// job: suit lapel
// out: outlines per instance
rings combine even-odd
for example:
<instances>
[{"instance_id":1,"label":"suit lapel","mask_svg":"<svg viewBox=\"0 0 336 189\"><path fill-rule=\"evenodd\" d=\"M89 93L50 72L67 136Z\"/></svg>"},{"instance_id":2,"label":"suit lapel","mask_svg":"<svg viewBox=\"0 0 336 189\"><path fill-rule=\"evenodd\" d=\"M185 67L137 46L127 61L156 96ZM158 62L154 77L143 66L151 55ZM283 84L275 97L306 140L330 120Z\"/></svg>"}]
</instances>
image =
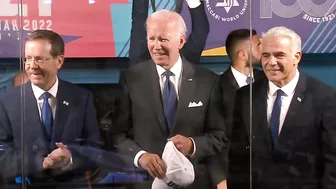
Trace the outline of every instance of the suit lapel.
<instances>
[{"instance_id":1,"label":"suit lapel","mask_svg":"<svg viewBox=\"0 0 336 189\"><path fill-rule=\"evenodd\" d=\"M26 94L25 97L26 97L23 102L24 106L25 106L23 116L23 123L27 126L25 127L26 132L25 132L27 140L36 141L33 143L40 143L46 139L45 137L44 126L43 126L41 121L37 103L37 101L34 95L30 82L29 82L25 84L25 90ZM29 131L29 132L26 131L30 130Z\"/></svg>"},{"instance_id":2,"label":"suit lapel","mask_svg":"<svg viewBox=\"0 0 336 189\"><path fill-rule=\"evenodd\" d=\"M257 84L259 85L252 85L257 87L252 88L253 92L252 102L253 106L253 113L252 111L253 117L252 132L252 136L262 137L262 143L257 145L266 145L269 151L273 150L272 149L272 142L271 142L269 126L267 119L267 104L268 82L267 78L260 83ZM244 119L249 119L248 117Z\"/></svg>"},{"instance_id":3,"label":"suit lapel","mask_svg":"<svg viewBox=\"0 0 336 189\"><path fill-rule=\"evenodd\" d=\"M59 80L59 84L56 99L57 100L56 105L56 111L55 118L52 135L52 141L51 145L54 145L55 142L59 142L61 139L62 133L64 132L64 128L66 123L68 119L70 106L71 106L71 100L70 102L71 96L71 91L67 90L66 86L64 86L64 82L61 80Z\"/></svg>"},{"instance_id":4,"label":"suit lapel","mask_svg":"<svg viewBox=\"0 0 336 189\"><path fill-rule=\"evenodd\" d=\"M239 86L232 72L231 67L229 67L226 72L230 82L235 89L238 90L239 88Z\"/></svg>"},{"instance_id":5,"label":"suit lapel","mask_svg":"<svg viewBox=\"0 0 336 189\"><path fill-rule=\"evenodd\" d=\"M306 80L304 75L300 74L298 83L295 89L295 92L292 99L285 119L280 133L279 138L280 141L286 138L286 136L291 135L291 130L293 125L297 120L297 119L301 117L301 118L305 117L306 110L305 112L304 109L305 101L306 94L305 96L306 86ZM302 113L304 115L299 115Z\"/></svg>"},{"instance_id":6,"label":"suit lapel","mask_svg":"<svg viewBox=\"0 0 336 189\"><path fill-rule=\"evenodd\" d=\"M183 119L183 115L182 112L187 112L182 110L184 109L182 108L188 108L189 103L191 98L192 100L196 93L197 79L198 78L194 76L195 72L194 69L190 63L184 59L182 59L182 73L181 84L179 88L179 97L178 106L177 108L175 122L173 130L174 130L176 125L177 125L179 120Z\"/></svg>"},{"instance_id":7,"label":"suit lapel","mask_svg":"<svg viewBox=\"0 0 336 189\"><path fill-rule=\"evenodd\" d=\"M149 69L149 74L146 76L149 78L144 80L143 83L147 89L147 92L148 98L151 102L152 106L162 129L165 134L168 135L168 129L164 114L163 108L162 95L159 80L158 74L156 68L156 64L151 60L148 65Z\"/></svg>"}]
</instances>

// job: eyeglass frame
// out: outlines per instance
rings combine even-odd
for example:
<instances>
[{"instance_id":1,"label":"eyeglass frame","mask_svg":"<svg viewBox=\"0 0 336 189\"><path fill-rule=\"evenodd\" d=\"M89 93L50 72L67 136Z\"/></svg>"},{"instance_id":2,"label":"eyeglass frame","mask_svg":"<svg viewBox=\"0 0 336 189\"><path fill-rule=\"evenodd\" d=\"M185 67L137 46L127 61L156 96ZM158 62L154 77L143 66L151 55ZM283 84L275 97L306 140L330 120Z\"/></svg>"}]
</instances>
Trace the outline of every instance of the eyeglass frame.
<instances>
[{"instance_id":1,"label":"eyeglass frame","mask_svg":"<svg viewBox=\"0 0 336 189\"><path fill-rule=\"evenodd\" d=\"M59 55L55 56L53 56L45 58L43 57L38 58L38 59L31 57L30 58L24 57L22 58L23 62L27 65L31 65L32 63L36 63L38 65L43 65L46 61L57 57L57 56L61 56Z\"/></svg>"}]
</instances>

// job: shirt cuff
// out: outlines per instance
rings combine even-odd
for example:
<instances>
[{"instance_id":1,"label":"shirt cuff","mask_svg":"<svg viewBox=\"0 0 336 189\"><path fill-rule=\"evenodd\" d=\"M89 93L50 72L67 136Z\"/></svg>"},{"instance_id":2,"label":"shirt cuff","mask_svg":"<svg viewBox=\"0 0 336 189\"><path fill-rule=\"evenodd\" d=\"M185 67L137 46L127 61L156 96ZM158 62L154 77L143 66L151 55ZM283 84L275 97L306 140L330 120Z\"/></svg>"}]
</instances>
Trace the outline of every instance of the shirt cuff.
<instances>
[{"instance_id":1,"label":"shirt cuff","mask_svg":"<svg viewBox=\"0 0 336 189\"><path fill-rule=\"evenodd\" d=\"M141 155L145 154L143 153L148 153L146 151L142 150L138 152L135 156L134 160L134 164L137 168L138 166L139 168L138 161Z\"/></svg>"},{"instance_id":2,"label":"shirt cuff","mask_svg":"<svg viewBox=\"0 0 336 189\"><path fill-rule=\"evenodd\" d=\"M186 0L187 3L189 8L194 9L192 8L196 8L201 5L201 4L200 0Z\"/></svg>"},{"instance_id":3,"label":"shirt cuff","mask_svg":"<svg viewBox=\"0 0 336 189\"><path fill-rule=\"evenodd\" d=\"M194 142L193 138L189 137L192 141L193 145L193 152L190 156L190 157L194 156L195 152L196 152L196 148L195 141Z\"/></svg>"}]
</instances>

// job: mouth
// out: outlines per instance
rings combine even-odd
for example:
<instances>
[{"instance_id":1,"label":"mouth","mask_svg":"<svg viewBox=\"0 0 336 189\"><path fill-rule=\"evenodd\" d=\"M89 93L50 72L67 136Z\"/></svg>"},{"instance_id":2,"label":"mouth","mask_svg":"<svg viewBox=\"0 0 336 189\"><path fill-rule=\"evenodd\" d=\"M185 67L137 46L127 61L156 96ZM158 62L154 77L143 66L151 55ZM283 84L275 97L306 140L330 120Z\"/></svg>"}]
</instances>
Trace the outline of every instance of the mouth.
<instances>
[{"instance_id":1,"label":"mouth","mask_svg":"<svg viewBox=\"0 0 336 189\"><path fill-rule=\"evenodd\" d=\"M42 74L40 73L32 73L29 75L36 77L42 76Z\"/></svg>"},{"instance_id":2,"label":"mouth","mask_svg":"<svg viewBox=\"0 0 336 189\"><path fill-rule=\"evenodd\" d=\"M152 54L156 57L161 57L165 55L164 53L154 53Z\"/></svg>"},{"instance_id":3,"label":"mouth","mask_svg":"<svg viewBox=\"0 0 336 189\"><path fill-rule=\"evenodd\" d=\"M272 73L279 72L281 70L267 70Z\"/></svg>"}]
</instances>

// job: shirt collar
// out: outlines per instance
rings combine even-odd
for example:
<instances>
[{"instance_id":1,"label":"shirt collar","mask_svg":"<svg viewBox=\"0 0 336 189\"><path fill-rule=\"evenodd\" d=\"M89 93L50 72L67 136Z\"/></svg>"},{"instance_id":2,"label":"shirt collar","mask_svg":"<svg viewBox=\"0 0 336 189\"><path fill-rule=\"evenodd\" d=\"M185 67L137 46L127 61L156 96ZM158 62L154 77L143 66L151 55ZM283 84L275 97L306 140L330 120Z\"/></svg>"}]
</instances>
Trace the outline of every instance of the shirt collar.
<instances>
[{"instance_id":1,"label":"shirt collar","mask_svg":"<svg viewBox=\"0 0 336 189\"><path fill-rule=\"evenodd\" d=\"M42 96L44 92L49 92L52 96L56 98L57 93L58 89L58 83L59 85L58 77L56 77L56 81L52 87L47 91L45 91L37 86L33 84L30 85L32 85L32 89L35 97L37 100L42 99Z\"/></svg>"},{"instance_id":2,"label":"shirt collar","mask_svg":"<svg viewBox=\"0 0 336 189\"><path fill-rule=\"evenodd\" d=\"M280 88L273 83L269 81L269 95L274 96L275 96L278 89L281 89L283 92L285 96L287 96L293 94L295 91L295 89L299 79L299 75L300 75L298 70L296 70L296 73L294 77L291 81L281 88Z\"/></svg>"},{"instance_id":3,"label":"shirt collar","mask_svg":"<svg viewBox=\"0 0 336 189\"><path fill-rule=\"evenodd\" d=\"M235 68L231 66L231 70L234 76L240 87L246 85L246 83L247 77L251 77L250 74L247 76L235 69ZM253 70L252 72L252 79L253 77Z\"/></svg>"},{"instance_id":4,"label":"shirt collar","mask_svg":"<svg viewBox=\"0 0 336 189\"><path fill-rule=\"evenodd\" d=\"M177 61L170 70L175 76L179 77L182 71L182 60L180 56L179 57ZM162 67L158 65L156 65L156 68L159 76L161 77L162 75L166 70Z\"/></svg>"}]
</instances>

